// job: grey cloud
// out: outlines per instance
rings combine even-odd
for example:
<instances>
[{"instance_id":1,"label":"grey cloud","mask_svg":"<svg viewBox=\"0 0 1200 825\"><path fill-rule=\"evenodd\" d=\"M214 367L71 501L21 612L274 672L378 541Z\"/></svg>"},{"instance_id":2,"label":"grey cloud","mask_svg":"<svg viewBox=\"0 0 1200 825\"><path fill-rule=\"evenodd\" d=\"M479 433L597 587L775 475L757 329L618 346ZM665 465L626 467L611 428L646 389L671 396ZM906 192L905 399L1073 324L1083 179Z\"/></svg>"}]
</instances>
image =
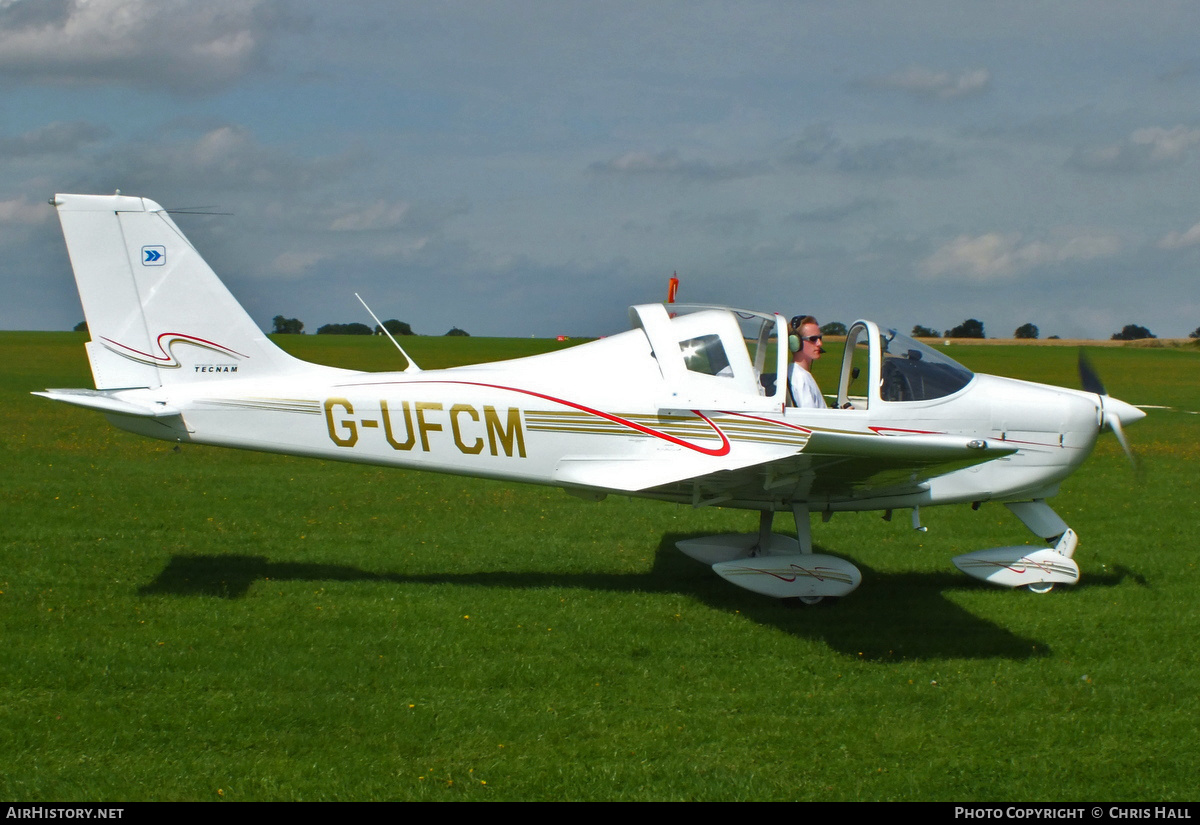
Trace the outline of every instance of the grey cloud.
<instances>
[{"instance_id":1,"label":"grey cloud","mask_svg":"<svg viewBox=\"0 0 1200 825\"><path fill-rule=\"evenodd\" d=\"M895 175L927 176L941 174L954 170L958 157L952 150L931 141L908 138L893 138L846 149L841 153L837 164L840 171L890 176Z\"/></svg>"},{"instance_id":2,"label":"grey cloud","mask_svg":"<svg viewBox=\"0 0 1200 825\"><path fill-rule=\"evenodd\" d=\"M1200 60L1191 59L1181 62L1157 76L1157 79L1164 82L1171 83L1197 76L1200 72Z\"/></svg>"},{"instance_id":3,"label":"grey cloud","mask_svg":"<svg viewBox=\"0 0 1200 825\"><path fill-rule=\"evenodd\" d=\"M600 175L633 178L659 178L690 182L716 182L764 174L769 169L762 163L716 163L701 159L685 160L674 149L654 154L642 152L629 152L611 160L595 162L588 167L590 172Z\"/></svg>"},{"instance_id":4,"label":"grey cloud","mask_svg":"<svg viewBox=\"0 0 1200 825\"><path fill-rule=\"evenodd\" d=\"M920 66L914 66L885 76L870 78L863 81L863 85L874 88L901 91L919 97L947 101L980 94L990 88L991 74L986 68L965 70L956 74L931 70Z\"/></svg>"},{"instance_id":5,"label":"grey cloud","mask_svg":"<svg viewBox=\"0 0 1200 825\"><path fill-rule=\"evenodd\" d=\"M807 127L800 138L793 142L789 149L784 153L783 160L787 163L809 166L817 164L832 156L839 151L842 145L840 140L834 136L832 128L827 125L823 124Z\"/></svg>"},{"instance_id":6,"label":"grey cloud","mask_svg":"<svg viewBox=\"0 0 1200 825\"><path fill-rule=\"evenodd\" d=\"M172 137L125 145L103 158L103 165L113 175L119 175L127 192L139 187L156 190L170 183L194 190L200 185L211 191L277 190L292 191L328 181L347 168L351 160L343 157L302 158L261 143L244 127L227 124L211 128L201 134L182 139Z\"/></svg>"},{"instance_id":7,"label":"grey cloud","mask_svg":"<svg viewBox=\"0 0 1200 825\"><path fill-rule=\"evenodd\" d=\"M325 224L330 231L358 233L373 232L400 232L439 233L454 219L470 212L470 206L464 199L449 203L420 203L404 200L391 200L382 197L358 202L342 202L326 208L320 222Z\"/></svg>"},{"instance_id":8,"label":"grey cloud","mask_svg":"<svg viewBox=\"0 0 1200 825\"><path fill-rule=\"evenodd\" d=\"M676 211L670 215L669 228L695 229L707 235L727 238L747 236L753 233L761 225L761 215L759 209L746 209L737 211L701 214L695 214Z\"/></svg>"},{"instance_id":9,"label":"grey cloud","mask_svg":"<svg viewBox=\"0 0 1200 825\"><path fill-rule=\"evenodd\" d=\"M927 176L944 174L954 170L958 159L956 153L947 147L929 140L901 137L850 145L839 139L828 125L806 127L802 136L791 144L781 157L781 162L788 165L811 167L830 167L845 173L887 176Z\"/></svg>"},{"instance_id":10,"label":"grey cloud","mask_svg":"<svg viewBox=\"0 0 1200 825\"><path fill-rule=\"evenodd\" d=\"M0 157L24 157L75 153L85 146L99 142L110 136L110 130L106 127L82 121L56 122L15 137L0 138Z\"/></svg>"},{"instance_id":11,"label":"grey cloud","mask_svg":"<svg viewBox=\"0 0 1200 825\"><path fill-rule=\"evenodd\" d=\"M0 32L34 29L50 26L63 26L76 6L77 0L7 0L0 5Z\"/></svg>"},{"instance_id":12,"label":"grey cloud","mask_svg":"<svg viewBox=\"0 0 1200 825\"><path fill-rule=\"evenodd\" d=\"M822 207L800 212L794 212L786 216L786 221L794 223L809 223L830 224L839 222L860 215L877 213L888 205L885 201L872 198L861 198L844 204Z\"/></svg>"},{"instance_id":13,"label":"grey cloud","mask_svg":"<svg viewBox=\"0 0 1200 825\"><path fill-rule=\"evenodd\" d=\"M296 21L271 0L90 0L17 0L5 4L0 12L0 76L25 81L90 85L109 82L144 88L163 88L177 94L203 94L225 88L263 63L266 43L278 32L293 26Z\"/></svg>"}]
</instances>

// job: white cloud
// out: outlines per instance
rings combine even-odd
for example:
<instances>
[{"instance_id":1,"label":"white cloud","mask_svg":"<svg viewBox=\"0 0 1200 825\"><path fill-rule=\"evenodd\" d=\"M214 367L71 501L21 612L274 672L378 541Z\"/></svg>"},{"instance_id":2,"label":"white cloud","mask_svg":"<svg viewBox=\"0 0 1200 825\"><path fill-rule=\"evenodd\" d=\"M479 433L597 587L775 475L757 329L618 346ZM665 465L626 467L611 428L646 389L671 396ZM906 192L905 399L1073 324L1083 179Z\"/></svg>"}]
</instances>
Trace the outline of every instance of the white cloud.
<instances>
[{"instance_id":1,"label":"white cloud","mask_svg":"<svg viewBox=\"0 0 1200 825\"><path fill-rule=\"evenodd\" d=\"M1159 241L1158 246L1163 249L1178 249L1192 246L1200 244L1200 223L1197 223L1187 230L1183 232L1172 231L1165 236Z\"/></svg>"},{"instance_id":2,"label":"white cloud","mask_svg":"<svg viewBox=\"0 0 1200 825\"><path fill-rule=\"evenodd\" d=\"M42 82L92 84L114 82L141 87L164 87L178 93L210 92L227 86L260 63L264 45L273 28L287 19L267 0L0 0L0 74Z\"/></svg>"},{"instance_id":3,"label":"white cloud","mask_svg":"<svg viewBox=\"0 0 1200 825\"><path fill-rule=\"evenodd\" d=\"M54 212L44 201L37 203L31 203L27 198L23 198L0 201L0 224L11 225L24 225L31 226L46 223L54 217Z\"/></svg>"},{"instance_id":4,"label":"white cloud","mask_svg":"<svg viewBox=\"0 0 1200 825\"><path fill-rule=\"evenodd\" d=\"M965 70L956 74L940 72L917 66L913 66L904 70L867 81L868 85L880 88L900 90L921 97L943 100L951 100L982 93L989 88L992 74L985 68Z\"/></svg>"},{"instance_id":5,"label":"white cloud","mask_svg":"<svg viewBox=\"0 0 1200 825\"><path fill-rule=\"evenodd\" d=\"M338 215L330 222L330 229L334 231L373 231L398 229L404 225L411 211L411 206L408 202L389 203L382 200L378 200L371 204L365 205L346 206L340 209Z\"/></svg>"},{"instance_id":6,"label":"white cloud","mask_svg":"<svg viewBox=\"0 0 1200 825\"><path fill-rule=\"evenodd\" d=\"M1138 172L1177 165L1187 161L1200 144L1200 129L1178 125L1169 129L1161 127L1148 127L1134 130L1128 138L1109 145L1088 149L1078 148L1072 156L1068 165L1090 171Z\"/></svg>"},{"instance_id":7,"label":"white cloud","mask_svg":"<svg viewBox=\"0 0 1200 825\"><path fill-rule=\"evenodd\" d=\"M1147 153L1150 160L1156 162L1171 162L1183 159L1192 147L1200 144L1200 129L1185 127L1180 125L1170 129L1155 127L1144 128L1134 131L1131 137L1131 144L1144 149Z\"/></svg>"},{"instance_id":8,"label":"white cloud","mask_svg":"<svg viewBox=\"0 0 1200 825\"><path fill-rule=\"evenodd\" d=\"M305 274L322 262L330 259L329 254L318 252L297 252L293 251L280 254L271 262L271 270L276 274L286 276L296 276Z\"/></svg>"},{"instance_id":9,"label":"white cloud","mask_svg":"<svg viewBox=\"0 0 1200 825\"><path fill-rule=\"evenodd\" d=\"M1120 244L1115 236L1098 233L1083 233L1047 241L1039 240L1025 241L1020 234L985 233L977 236L961 235L941 247L919 264L920 275L929 280L959 278L980 282L1009 279L1044 265L1109 257L1119 252Z\"/></svg>"}]
</instances>

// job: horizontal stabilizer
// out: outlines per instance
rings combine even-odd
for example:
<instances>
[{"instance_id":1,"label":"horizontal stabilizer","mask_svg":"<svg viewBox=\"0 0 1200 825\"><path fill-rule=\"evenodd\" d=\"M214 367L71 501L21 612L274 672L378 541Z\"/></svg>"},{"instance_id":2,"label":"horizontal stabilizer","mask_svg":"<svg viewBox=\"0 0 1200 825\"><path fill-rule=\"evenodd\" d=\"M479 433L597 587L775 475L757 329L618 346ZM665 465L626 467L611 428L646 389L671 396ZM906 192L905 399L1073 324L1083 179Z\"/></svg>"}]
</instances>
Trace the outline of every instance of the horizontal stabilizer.
<instances>
[{"instance_id":1,"label":"horizontal stabilizer","mask_svg":"<svg viewBox=\"0 0 1200 825\"><path fill-rule=\"evenodd\" d=\"M50 389L31 394L81 407L108 413L147 418L162 418L180 415L180 410L162 403L149 404L136 402L120 397L123 392L85 389Z\"/></svg>"}]
</instances>

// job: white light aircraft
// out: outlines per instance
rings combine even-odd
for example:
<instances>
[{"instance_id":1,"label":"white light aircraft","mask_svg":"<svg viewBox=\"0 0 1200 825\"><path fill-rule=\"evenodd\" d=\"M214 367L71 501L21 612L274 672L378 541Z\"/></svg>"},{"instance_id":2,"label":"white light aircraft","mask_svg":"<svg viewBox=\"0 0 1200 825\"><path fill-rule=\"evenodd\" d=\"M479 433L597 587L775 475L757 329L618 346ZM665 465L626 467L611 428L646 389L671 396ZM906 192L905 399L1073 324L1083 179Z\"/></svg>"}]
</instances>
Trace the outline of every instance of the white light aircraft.
<instances>
[{"instance_id":1,"label":"white light aircraft","mask_svg":"<svg viewBox=\"0 0 1200 825\"><path fill-rule=\"evenodd\" d=\"M566 350L509 361L422 372L411 360L403 372L357 372L305 363L284 353L265 336L158 204L136 196L54 196L91 336L87 351L96 389L50 389L38 395L102 412L114 426L153 438L551 485L590 501L617 493L688 504L759 511L758 531L680 541L679 548L733 583L764 595L812 602L847 595L862 581L858 568L842 558L813 552L809 514L907 509L920 530L919 507L1000 501L1045 544L988 548L954 558L961 571L994 584L1042 592L1077 581L1076 535L1045 501L1088 455L1103 428L1112 429L1125 446L1123 429L1145 413L1110 396L1082 361L1083 391L973 373L930 347L868 321L856 321L848 332L833 409L797 409L784 405L790 340L783 316L708 306L644 304L630 308L632 330ZM772 532L773 515L790 510L798 538Z\"/></svg>"}]
</instances>

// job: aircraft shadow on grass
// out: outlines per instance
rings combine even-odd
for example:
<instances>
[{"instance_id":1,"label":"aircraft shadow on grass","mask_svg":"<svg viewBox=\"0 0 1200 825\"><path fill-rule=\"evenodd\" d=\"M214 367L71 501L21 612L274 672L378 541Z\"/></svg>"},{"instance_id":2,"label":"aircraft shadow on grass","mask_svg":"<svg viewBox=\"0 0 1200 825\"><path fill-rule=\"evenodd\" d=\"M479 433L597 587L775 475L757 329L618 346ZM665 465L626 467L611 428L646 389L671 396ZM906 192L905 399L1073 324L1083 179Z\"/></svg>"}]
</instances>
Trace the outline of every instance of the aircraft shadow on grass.
<instances>
[{"instance_id":1,"label":"aircraft shadow on grass","mask_svg":"<svg viewBox=\"0 0 1200 825\"><path fill-rule=\"evenodd\" d=\"M256 581L388 582L400 585L427 584L534 589L557 587L620 592L673 593L693 597L716 609L737 612L755 622L803 638L820 639L837 652L872 661L936 658L991 658L1030 659L1050 654L1049 644L1017 634L973 614L946 598L947 591L982 587L955 573L880 573L857 561L869 576L856 596L835 603L797 609L773 599L729 590L712 571L680 554L674 543L692 535L671 533L662 537L651 571L635 574L484 571L463 573L407 574L370 572L350 565L274 561L258 555L174 555L155 580L139 589L141 595L197 596L236 599L244 597ZM1090 577L1078 587L1114 587L1129 577L1144 585L1144 579L1131 571L1121 569ZM1035 598L1063 598L1066 593L1045 597L1013 592L1002 597L1011 600L1014 611L1035 608Z\"/></svg>"}]
</instances>

